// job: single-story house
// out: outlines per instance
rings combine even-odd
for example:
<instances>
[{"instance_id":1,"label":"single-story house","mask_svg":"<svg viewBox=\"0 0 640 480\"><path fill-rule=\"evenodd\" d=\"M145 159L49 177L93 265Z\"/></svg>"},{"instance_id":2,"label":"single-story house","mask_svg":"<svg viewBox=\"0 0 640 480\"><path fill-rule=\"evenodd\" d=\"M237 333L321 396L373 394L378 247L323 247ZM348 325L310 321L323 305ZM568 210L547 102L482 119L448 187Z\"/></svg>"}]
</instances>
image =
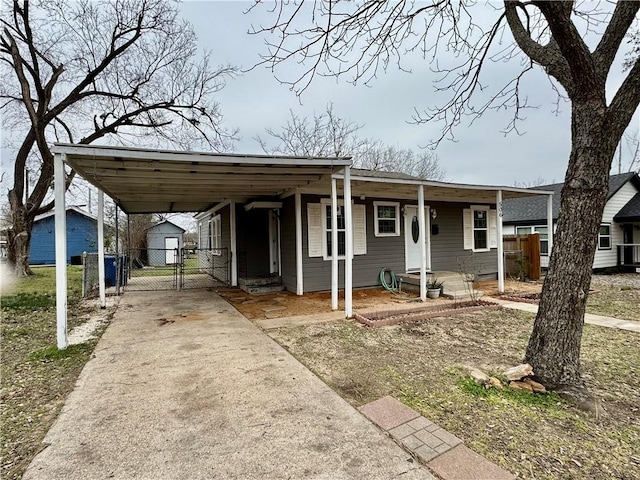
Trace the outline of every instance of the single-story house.
<instances>
[{"instance_id":1,"label":"single-story house","mask_svg":"<svg viewBox=\"0 0 640 480\"><path fill-rule=\"evenodd\" d=\"M76 207L71 207L66 210L67 250L66 258L68 264L72 263L72 257L79 257L84 252L97 252L97 221L96 217ZM29 264L34 265L50 265L55 264L55 238L54 211L52 210L44 214L37 216L34 221L31 237Z\"/></svg>"},{"instance_id":2,"label":"single-story house","mask_svg":"<svg viewBox=\"0 0 640 480\"><path fill-rule=\"evenodd\" d=\"M125 213L199 212L199 246L228 257L230 285L237 286L240 279L266 275L279 277L285 288L299 295L312 291L331 290L331 308L338 309L338 289L343 288L345 316L352 316L352 288L379 285L381 269L386 268L402 273L414 271L419 279L420 298L425 301L428 272L465 270L478 276L498 278L499 289L504 290L501 207L504 199L542 195L549 204L552 192L511 187L436 182L399 174L351 169L351 158L323 158L174 151L90 145L57 144L53 147L55 168L56 218L62 228L64 221L64 164L69 165L82 177L112 198ZM58 345L66 346L66 304L61 302L58 311ZM67 290L63 267L57 263L60 280L56 294L62 298ZM62 241L57 259L64 254ZM65 229L59 228L58 235L63 238Z\"/></svg>"},{"instance_id":3,"label":"single-story house","mask_svg":"<svg viewBox=\"0 0 640 480\"><path fill-rule=\"evenodd\" d=\"M480 278L496 278L498 273L498 218L496 206L496 191L501 190L503 195L520 194L527 191L502 187L477 186L427 181L401 173L369 171L352 168L350 172L352 207L353 260L352 287L368 287L381 285L380 272L384 267L400 274L419 272L421 263L420 224L418 209L418 185L424 185L425 256L427 272L459 272L462 268ZM297 292L300 274L304 292L327 291L332 288L331 261L333 254L331 203L331 188L328 180L298 190L299 199L295 199L295 191L260 199L250 198L242 202L223 201L195 216L198 223L199 248L230 251L234 237L237 260L237 277L241 281L257 277L275 276L288 291ZM341 266L346 252L346 227L344 203L340 198L337 210L337 238L338 258ZM301 273L296 270L296 228L301 231ZM344 287L344 269L340 268L338 279L339 289Z\"/></svg>"},{"instance_id":4,"label":"single-story house","mask_svg":"<svg viewBox=\"0 0 640 480\"><path fill-rule=\"evenodd\" d=\"M172 265L178 262L178 256L184 245L183 236L186 230L179 226L167 220L164 220L153 225L146 230L147 240L147 259L150 266L157 266Z\"/></svg>"},{"instance_id":5,"label":"single-story house","mask_svg":"<svg viewBox=\"0 0 640 480\"><path fill-rule=\"evenodd\" d=\"M640 177L634 172L609 176L608 194L599 232L597 248L594 259L593 268L598 269L620 266L633 267L640 267ZM540 233L541 267L548 267L550 250L548 244L547 205L543 198L537 197L506 199L503 204L504 215L503 220L503 235ZM557 183L533 188L553 192L553 225L554 233L560 209L560 202L563 183Z\"/></svg>"}]
</instances>

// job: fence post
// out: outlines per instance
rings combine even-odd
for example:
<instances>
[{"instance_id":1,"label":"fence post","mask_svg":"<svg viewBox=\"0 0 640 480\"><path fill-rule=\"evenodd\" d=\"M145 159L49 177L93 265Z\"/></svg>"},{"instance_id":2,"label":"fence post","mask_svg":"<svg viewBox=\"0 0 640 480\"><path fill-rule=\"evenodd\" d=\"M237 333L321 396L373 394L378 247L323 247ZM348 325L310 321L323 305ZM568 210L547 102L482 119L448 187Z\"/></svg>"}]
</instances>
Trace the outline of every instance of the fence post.
<instances>
[{"instance_id":1,"label":"fence post","mask_svg":"<svg viewBox=\"0 0 640 480\"><path fill-rule=\"evenodd\" d=\"M86 298L86 287L87 277L86 273L87 267L86 262L87 256L87 252L83 250L82 257L82 263L83 267L82 272L82 298Z\"/></svg>"},{"instance_id":2,"label":"fence post","mask_svg":"<svg viewBox=\"0 0 640 480\"><path fill-rule=\"evenodd\" d=\"M180 291L182 287L181 283L181 263L182 259L180 257L179 249L175 247L174 252L174 269L176 277L176 282L177 290Z\"/></svg>"}]
</instances>

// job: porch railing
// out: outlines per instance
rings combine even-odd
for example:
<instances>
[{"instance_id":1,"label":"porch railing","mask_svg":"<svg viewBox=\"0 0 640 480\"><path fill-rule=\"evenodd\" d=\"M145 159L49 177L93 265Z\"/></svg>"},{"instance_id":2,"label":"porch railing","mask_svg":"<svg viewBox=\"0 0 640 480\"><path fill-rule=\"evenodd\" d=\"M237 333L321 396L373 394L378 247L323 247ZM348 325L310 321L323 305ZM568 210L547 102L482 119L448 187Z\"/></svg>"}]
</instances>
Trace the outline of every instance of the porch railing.
<instances>
[{"instance_id":1,"label":"porch railing","mask_svg":"<svg viewBox=\"0 0 640 480\"><path fill-rule=\"evenodd\" d=\"M617 251L618 265L623 266L640 266L640 244L617 244Z\"/></svg>"}]
</instances>

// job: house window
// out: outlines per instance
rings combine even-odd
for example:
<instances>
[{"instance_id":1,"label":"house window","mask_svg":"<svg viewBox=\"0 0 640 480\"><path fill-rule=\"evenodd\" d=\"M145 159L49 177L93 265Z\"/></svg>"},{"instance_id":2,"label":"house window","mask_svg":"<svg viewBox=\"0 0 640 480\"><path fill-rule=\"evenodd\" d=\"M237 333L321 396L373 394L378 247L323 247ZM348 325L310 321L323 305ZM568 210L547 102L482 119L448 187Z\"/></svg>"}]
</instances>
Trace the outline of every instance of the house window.
<instances>
[{"instance_id":1,"label":"house window","mask_svg":"<svg viewBox=\"0 0 640 480\"><path fill-rule=\"evenodd\" d=\"M208 222L207 238L206 247L207 249L211 249L212 247L212 222L210 219Z\"/></svg>"},{"instance_id":2,"label":"house window","mask_svg":"<svg viewBox=\"0 0 640 480\"><path fill-rule=\"evenodd\" d=\"M523 227L516 227L516 235L527 235L533 233L538 233L540 236L540 251L541 255L549 255L548 231L548 227L544 226L527 226Z\"/></svg>"},{"instance_id":3,"label":"house window","mask_svg":"<svg viewBox=\"0 0 640 480\"><path fill-rule=\"evenodd\" d=\"M210 249L218 249L222 248L221 229L221 215L215 215L210 223L211 228L210 229Z\"/></svg>"},{"instance_id":4,"label":"house window","mask_svg":"<svg viewBox=\"0 0 640 480\"><path fill-rule=\"evenodd\" d=\"M339 258L344 258L346 249L346 235L344 211L344 205L338 205L337 210L337 224L338 244L338 248L337 250ZM326 250L324 253L325 258L331 258L333 250L332 242L331 205L324 204L324 216L323 223L325 227L326 245Z\"/></svg>"},{"instance_id":5,"label":"house window","mask_svg":"<svg viewBox=\"0 0 640 480\"><path fill-rule=\"evenodd\" d=\"M599 229L598 240L598 250L609 250L612 248L611 237L611 224L601 224Z\"/></svg>"},{"instance_id":6,"label":"house window","mask_svg":"<svg viewBox=\"0 0 640 480\"><path fill-rule=\"evenodd\" d=\"M374 213L375 217L374 221L375 225L375 237L388 236L396 236L400 235L400 226L399 203L395 202L374 202Z\"/></svg>"},{"instance_id":7,"label":"house window","mask_svg":"<svg viewBox=\"0 0 640 480\"><path fill-rule=\"evenodd\" d=\"M474 251L482 251L489 250L488 239L488 209L482 209L472 208L473 248Z\"/></svg>"}]
</instances>

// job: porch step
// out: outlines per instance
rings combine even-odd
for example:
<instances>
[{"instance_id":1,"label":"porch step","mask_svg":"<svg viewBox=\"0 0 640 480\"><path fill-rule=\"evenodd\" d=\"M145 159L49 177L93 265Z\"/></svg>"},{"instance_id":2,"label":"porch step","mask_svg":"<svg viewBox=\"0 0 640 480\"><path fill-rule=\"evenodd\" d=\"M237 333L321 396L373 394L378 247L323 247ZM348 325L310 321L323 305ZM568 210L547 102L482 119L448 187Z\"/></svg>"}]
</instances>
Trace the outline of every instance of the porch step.
<instances>
[{"instance_id":1,"label":"porch step","mask_svg":"<svg viewBox=\"0 0 640 480\"><path fill-rule=\"evenodd\" d=\"M285 290L285 288L282 284L282 280L280 276L270 276L266 277L242 278L237 280L240 289L250 294L258 294L271 293Z\"/></svg>"},{"instance_id":2,"label":"porch step","mask_svg":"<svg viewBox=\"0 0 640 480\"><path fill-rule=\"evenodd\" d=\"M284 285L279 285L275 284L273 285L267 285L251 287L243 286L240 287L242 290L250 294L260 294L273 293L283 291L286 289Z\"/></svg>"},{"instance_id":3,"label":"porch step","mask_svg":"<svg viewBox=\"0 0 640 480\"><path fill-rule=\"evenodd\" d=\"M276 284L281 284L282 280L280 276L275 275L273 276L265 276L246 278L239 278L238 281L240 287L245 286L249 287L262 286Z\"/></svg>"},{"instance_id":4,"label":"porch step","mask_svg":"<svg viewBox=\"0 0 640 480\"><path fill-rule=\"evenodd\" d=\"M469 291L467 283L459 272L436 271L427 273L427 281L431 281L435 277L443 284L442 295L455 300L468 300L473 298L479 299L484 293L476 290ZM415 273L406 273L398 276L402 279L402 290L419 291L420 279L419 274Z\"/></svg>"}]
</instances>

